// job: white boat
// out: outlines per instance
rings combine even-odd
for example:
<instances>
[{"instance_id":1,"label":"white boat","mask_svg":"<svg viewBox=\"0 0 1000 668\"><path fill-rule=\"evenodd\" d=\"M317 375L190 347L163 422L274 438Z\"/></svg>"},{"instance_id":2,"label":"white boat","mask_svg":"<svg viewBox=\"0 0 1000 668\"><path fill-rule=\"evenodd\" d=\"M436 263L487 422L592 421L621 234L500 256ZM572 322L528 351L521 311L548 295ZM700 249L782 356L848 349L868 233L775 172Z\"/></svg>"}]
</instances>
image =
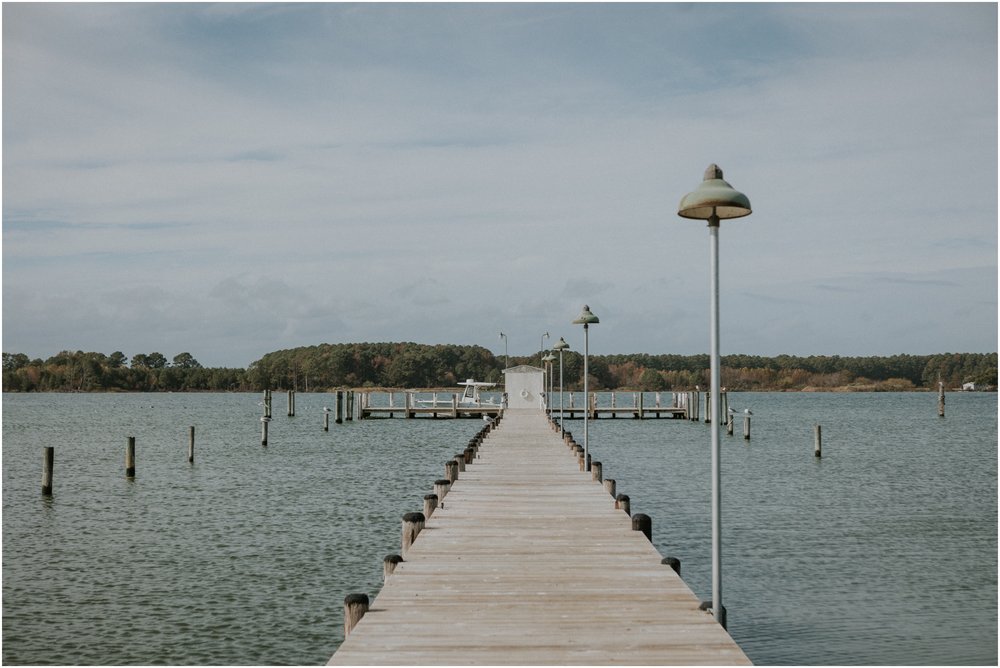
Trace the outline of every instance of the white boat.
<instances>
[{"instance_id":1,"label":"white boat","mask_svg":"<svg viewBox=\"0 0 1000 668\"><path fill-rule=\"evenodd\" d=\"M496 386L496 383L480 382L470 379L457 383L461 386L464 386L465 390L459 400L459 406L473 406L500 407L499 403L491 399L483 400L480 395L480 388L491 388Z\"/></svg>"},{"instance_id":2,"label":"white boat","mask_svg":"<svg viewBox=\"0 0 1000 668\"><path fill-rule=\"evenodd\" d=\"M458 397L458 408L477 408L481 407L492 408L500 408L502 404L492 399L483 399L480 394L481 388L491 388L496 386L496 383L476 381L470 378L457 384L464 387L462 395ZM418 400L417 403L426 406L430 406L434 407L451 405L451 397L443 401L439 399L435 393L434 398L429 400Z\"/></svg>"}]
</instances>

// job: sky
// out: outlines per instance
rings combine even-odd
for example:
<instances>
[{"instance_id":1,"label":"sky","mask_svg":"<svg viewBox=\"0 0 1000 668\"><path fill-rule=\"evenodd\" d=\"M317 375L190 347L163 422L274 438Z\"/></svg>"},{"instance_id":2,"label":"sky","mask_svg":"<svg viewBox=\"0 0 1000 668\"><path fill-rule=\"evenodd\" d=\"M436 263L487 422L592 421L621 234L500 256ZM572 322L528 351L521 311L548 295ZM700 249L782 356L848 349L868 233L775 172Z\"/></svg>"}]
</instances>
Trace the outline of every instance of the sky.
<instances>
[{"instance_id":1,"label":"sky","mask_svg":"<svg viewBox=\"0 0 1000 668\"><path fill-rule=\"evenodd\" d=\"M583 331L571 322L586 303L601 320L588 334L591 353L707 354L709 345L709 234L704 222L678 218L677 206L713 162L752 203L752 216L723 222L720 231L721 353L861 356L997 351L997 4L978 4L73 4L2 4L3 65L2 350L44 359L63 350L175 355L187 351L205 366L244 367L269 351L325 343L393 341L478 345L510 355L528 355L564 337L573 349L583 349Z\"/></svg>"}]
</instances>

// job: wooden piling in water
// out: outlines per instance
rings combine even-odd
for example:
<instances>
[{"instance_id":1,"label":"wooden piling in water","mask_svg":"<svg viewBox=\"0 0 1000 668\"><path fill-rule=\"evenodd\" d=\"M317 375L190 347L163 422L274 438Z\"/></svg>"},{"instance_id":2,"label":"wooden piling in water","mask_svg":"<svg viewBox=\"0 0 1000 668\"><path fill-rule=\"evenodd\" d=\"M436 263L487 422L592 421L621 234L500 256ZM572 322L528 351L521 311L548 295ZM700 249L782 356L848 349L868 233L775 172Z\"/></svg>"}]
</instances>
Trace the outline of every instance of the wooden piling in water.
<instances>
[{"instance_id":1,"label":"wooden piling in water","mask_svg":"<svg viewBox=\"0 0 1000 668\"><path fill-rule=\"evenodd\" d=\"M424 508L423 512L426 519L430 519L438 504L438 496L435 494L428 494L423 497L424 501Z\"/></svg>"},{"instance_id":2,"label":"wooden piling in water","mask_svg":"<svg viewBox=\"0 0 1000 668\"><path fill-rule=\"evenodd\" d=\"M681 575L681 564L680 560L674 557L666 557L661 560L661 564L666 565L670 567L674 570L677 575Z\"/></svg>"},{"instance_id":3,"label":"wooden piling in water","mask_svg":"<svg viewBox=\"0 0 1000 668\"><path fill-rule=\"evenodd\" d=\"M746 440L750 440L751 436L751 420L750 415L745 413L743 420L743 438Z\"/></svg>"},{"instance_id":4,"label":"wooden piling in water","mask_svg":"<svg viewBox=\"0 0 1000 668\"><path fill-rule=\"evenodd\" d=\"M939 381L938 408L938 413L939 417L945 417L945 399L944 382Z\"/></svg>"},{"instance_id":5,"label":"wooden piling in water","mask_svg":"<svg viewBox=\"0 0 1000 668\"><path fill-rule=\"evenodd\" d=\"M267 417L261 417L261 445L265 447L268 445L268 426L271 418Z\"/></svg>"},{"instance_id":6,"label":"wooden piling in water","mask_svg":"<svg viewBox=\"0 0 1000 668\"><path fill-rule=\"evenodd\" d=\"M603 478L602 473L602 462L598 461L591 461L591 468L592 480L596 482L602 482Z\"/></svg>"},{"instance_id":7,"label":"wooden piling in water","mask_svg":"<svg viewBox=\"0 0 1000 668\"><path fill-rule=\"evenodd\" d=\"M54 446L44 446L43 451L42 493L44 496L51 496L53 491Z\"/></svg>"},{"instance_id":8,"label":"wooden piling in water","mask_svg":"<svg viewBox=\"0 0 1000 668\"><path fill-rule=\"evenodd\" d=\"M195 436L195 426L189 426L188 458L189 463L194 463Z\"/></svg>"},{"instance_id":9,"label":"wooden piling in water","mask_svg":"<svg viewBox=\"0 0 1000 668\"><path fill-rule=\"evenodd\" d=\"M329 411L324 411L323 430L327 432L329 431Z\"/></svg>"},{"instance_id":10,"label":"wooden piling in water","mask_svg":"<svg viewBox=\"0 0 1000 668\"><path fill-rule=\"evenodd\" d=\"M818 458L822 456L822 444L821 425L814 425L814 456Z\"/></svg>"},{"instance_id":11,"label":"wooden piling in water","mask_svg":"<svg viewBox=\"0 0 1000 668\"><path fill-rule=\"evenodd\" d=\"M423 528L426 520L424 514L420 512L411 512L403 515L402 521L401 550L403 558Z\"/></svg>"},{"instance_id":12,"label":"wooden piling in water","mask_svg":"<svg viewBox=\"0 0 1000 668\"><path fill-rule=\"evenodd\" d=\"M343 424L343 402L344 398L342 390L336 390L336 399L335 408L336 412L335 421L336 424Z\"/></svg>"},{"instance_id":13,"label":"wooden piling in water","mask_svg":"<svg viewBox=\"0 0 1000 668\"><path fill-rule=\"evenodd\" d=\"M616 497L616 479L605 478L603 481L603 485L605 489L614 500Z\"/></svg>"},{"instance_id":14,"label":"wooden piling in water","mask_svg":"<svg viewBox=\"0 0 1000 668\"><path fill-rule=\"evenodd\" d=\"M638 513L632 517L632 529L636 531L641 531L651 543L652 541L651 535L652 529L652 522L650 516L642 513Z\"/></svg>"},{"instance_id":15,"label":"wooden piling in water","mask_svg":"<svg viewBox=\"0 0 1000 668\"><path fill-rule=\"evenodd\" d=\"M445 479L440 479L435 481L434 486L434 493L438 498L439 505L441 505L450 488L451 480Z\"/></svg>"},{"instance_id":16,"label":"wooden piling in water","mask_svg":"<svg viewBox=\"0 0 1000 668\"><path fill-rule=\"evenodd\" d=\"M615 504L615 508L624 511L627 515L631 516L630 507L630 496L623 494L618 494L616 498Z\"/></svg>"},{"instance_id":17,"label":"wooden piling in water","mask_svg":"<svg viewBox=\"0 0 1000 668\"><path fill-rule=\"evenodd\" d=\"M344 634L346 638L369 609L369 598L366 594L354 593L346 596L344 603Z\"/></svg>"},{"instance_id":18,"label":"wooden piling in water","mask_svg":"<svg viewBox=\"0 0 1000 668\"><path fill-rule=\"evenodd\" d=\"M125 460L125 474L127 478L135 478L135 437L131 436L127 437L127 442Z\"/></svg>"},{"instance_id":19,"label":"wooden piling in water","mask_svg":"<svg viewBox=\"0 0 1000 668\"><path fill-rule=\"evenodd\" d=\"M391 555L387 555L383 560L383 582L385 582L392 574L399 563L404 562L401 556L397 554L393 554Z\"/></svg>"}]
</instances>

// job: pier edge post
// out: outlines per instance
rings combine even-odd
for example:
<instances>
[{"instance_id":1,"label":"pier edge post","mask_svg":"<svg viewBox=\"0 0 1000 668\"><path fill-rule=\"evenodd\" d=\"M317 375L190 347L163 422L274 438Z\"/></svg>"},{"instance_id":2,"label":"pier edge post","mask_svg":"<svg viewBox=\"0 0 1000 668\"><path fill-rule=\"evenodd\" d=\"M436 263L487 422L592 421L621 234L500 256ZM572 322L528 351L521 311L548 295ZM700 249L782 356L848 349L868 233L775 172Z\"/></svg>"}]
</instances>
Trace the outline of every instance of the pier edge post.
<instances>
[{"instance_id":1,"label":"pier edge post","mask_svg":"<svg viewBox=\"0 0 1000 668\"><path fill-rule=\"evenodd\" d=\"M359 593L353 593L346 596L344 602L344 633L345 639L369 609L369 598L367 594Z\"/></svg>"},{"instance_id":2,"label":"pier edge post","mask_svg":"<svg viewBox=\"0 0 1000 668\"><path fill-rule=\"evenodd\" d=\"M648 541L652 542L651 532L652 534L652 521L650 516L642 513L636 513L632 518L632 529L635 531L641 531L646 537Z\"/></svg>"},{"instance_id":3,"label":"pier edge post","mask_svg":"<svg viewBox=\"0 0 1000 668\"><path fill-rule=\"evenodd\" d=\"M392 575L396 567L399 563L403 562L403 558L397 554L391 554L383 558L383 582L387 581L390 575Z\"/></svg>"},{"instance_id":4,"label":"pier edge post","mask_svg":"<svg viewBox=\"0 0 1000 668\"><path fill-rule=\"evenodd\" d=\"M404 557L409 549L424 527L425 521L425 515L421 512L411 512L403 515L402 522L401 552Z\"/></svg>"}]
</instances>

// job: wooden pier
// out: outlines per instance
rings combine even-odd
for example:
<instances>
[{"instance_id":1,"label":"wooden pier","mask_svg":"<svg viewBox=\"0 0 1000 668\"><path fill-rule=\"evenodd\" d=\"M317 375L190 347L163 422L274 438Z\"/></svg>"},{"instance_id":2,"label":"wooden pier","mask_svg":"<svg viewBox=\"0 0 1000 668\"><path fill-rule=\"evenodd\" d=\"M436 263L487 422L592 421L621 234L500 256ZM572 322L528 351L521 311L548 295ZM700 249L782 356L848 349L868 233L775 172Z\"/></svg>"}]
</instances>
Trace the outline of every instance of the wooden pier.
<instances>
[{"instance_id":1,"label":"wooden pier","mask_svg":"<svg viewBox=\"0 0 1000 668\"><path fill-rule=\"evenodd\" d=\"M597 461L589 473L539 410L508 411L449 487L414 539L407 523L417 513L408 513L403 530L408 547L366 612L331 658L330 665L399 664L411 665L708 664L750 664L749 659L711 615L700 609L700 601L662 557L625 511L616 509L607 481L599 481ZM452 476L457 466L451 461L445 469ZM347 597L353 607L362 597Z\"/></svg>"},{"instance_id":2,"label":"wooden pier","mask_svg":"<svg viewBox=\"0 0 1000 668\"><path fill-rule=\"evenodd\" d=\"M494 417L500 414L501 408L493 404L470 405L460 403L457 394L445 392L438 393L434 391L432 400L417 401L413 392L402 392L403 403L393 405L394 392L386 392L390 403L377 405L372 402L373 393L368 392L360 393L359 419L400 417L405 418L427 417L436 418L471 418ZM589 419L618 418L651 419L668 418L687 419L692 415L690 406L697 410L698 402L696 392L668 393L668 403L661 404L660 393L656 393L656 401L651 405L645 404L643 392L612 393L610 405L597 405L597 393L590 393L590 408ZM550 395L549 412L553 417L562 414L566 420L583 419L585 408L577 402L578 393L566 392L560 409L558 392ZM626 403L620 406L616 401L616 394L626 398Z\"/></svg>"}]
</instances>

